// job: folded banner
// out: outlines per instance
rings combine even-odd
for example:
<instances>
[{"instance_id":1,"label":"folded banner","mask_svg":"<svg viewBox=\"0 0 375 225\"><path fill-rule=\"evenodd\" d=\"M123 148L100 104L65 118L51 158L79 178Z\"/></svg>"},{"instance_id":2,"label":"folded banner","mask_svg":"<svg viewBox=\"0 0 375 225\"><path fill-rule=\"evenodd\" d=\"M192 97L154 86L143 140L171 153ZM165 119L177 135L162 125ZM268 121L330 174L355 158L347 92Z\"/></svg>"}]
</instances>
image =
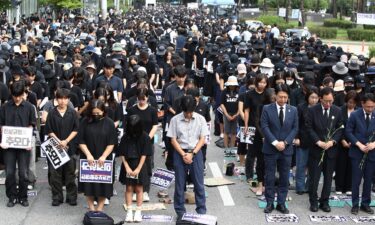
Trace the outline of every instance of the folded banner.
<instances>
[{"instance_id":1,"label":"folded banner","mask_svg":"<svg viewBox=\"0 0 375 225\"><path fill-rule=\"evenodd\" d=\"M166 169L159 168L154 171L152 176L151 179L151 184L163 189L168 189L174 180L175 179L175 175L173 171L166 170Z\"/></svg>"},{"instance_id":2,"label":"folded banner","mask_svg":"<svg viewBox=\"0 0 375 225\"><path fill-rule=\"evenodd\" d=\"M4 147L8 148L27 149L31 149L32 147L32 142L33 128L25 127L4 126L2 128L2 136L1 145Z\"/></svg>"},{"instance_id":3,"label":"folded banner","mask_svg":"<svg viewBox=\"0 0 375 225\"><path fill-rule=\"evenodd\" d=\"M58 140L54 138L50 138L41 145L41 148L54 168L55 169L59 168L70 160L70 158L66 151L68 150L59 146L59 144Z\"/></svg>"},{"instance_id":4,"label":"folded banner","mask_svg":"<svg viewBox=\"0 0 375 225\"><path fill-rule=\"evenodd\" d=\"M298 223L299 219L295 214L266 214L266 221L272 223L286 223L284 222L291 223Z\"/></svg>"},{"instance_id":5,"label":"folded banner","mask_svg":"<svg viewBox=\"0 0 375 225\"><path fill-rule=\"evenodd\" d=\"M97 160L96 159L91 167L86 159L81 159L80 162L80 171L79 180L80 182L95 183L103 183L112 184L113 180L113 161L109 160L105 160L104 162L104 166L100 167Z\"/></svg>"}]
</instances>

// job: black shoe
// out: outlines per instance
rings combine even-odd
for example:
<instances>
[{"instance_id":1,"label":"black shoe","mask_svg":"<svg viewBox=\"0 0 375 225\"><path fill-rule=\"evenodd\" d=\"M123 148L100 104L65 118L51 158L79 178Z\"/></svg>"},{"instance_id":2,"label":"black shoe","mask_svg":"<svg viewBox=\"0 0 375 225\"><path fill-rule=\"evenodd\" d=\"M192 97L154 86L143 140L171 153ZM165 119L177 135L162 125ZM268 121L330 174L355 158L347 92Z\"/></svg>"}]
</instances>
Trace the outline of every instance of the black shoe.
<instances>
[{"instance_id":1,"label":"black shoe","mask_svg":"<svg viewBox=\"0 0 375 225\"><path fill-rule=\"evenodd\" d=\"M327 204L320 204L319 208L323 211L329 213L327 212L331 212L331 209L329 205Z\"/></svg>"},{"instance_id":2,"label":"black shoe","mask_svg":"<svg viewBox=\"0 0 375 225\"><path fill-rule=\"evenodd\" d=\"M69 205L74 206L78 205L77 204L77 200L75 199L68 200L68 198L66 201Z\"/></svg>"},{"instance_id":3,"label":"black shoe","mask_svg":"<svg viewBox=\"0 0 375 225\"><path fill-rule=\"evenodd\" d=\"M52 206L59 206L62 202L60 200L54 199L52 202Z\"/></svg>"},{"instance_id":4,"label":"black shoe","mask_svg":"<svg viewBox=\"0 0 375 225\"><path fill-rule=\"evenodd\" d=\"M296 194L298 195L302 195L306 192L302 191L297 191Z\"/></svg>"},{"instance_id":5,"label":"black shoe","mask_svg":"<svg viewBox=\"0 0 375 225\"><path fill-rule=\"evenodd\" d=\"M359 207L357 206L353 206L351 210L351 213L354 215L358 215Z\"/></svg>"},{"instance_id":6,"label":"black shoe","mask_svg":"<svg viewBox=\"0 0 375 225\"><path fill-rule=\"evenodd\" d=\"M24 207L28 207L29 205L29 203L27 199L22 199L24 200L19 200L19 204L20 204Z\"/></svg>"},{"instance_id":7,"label":"black shoe","mask_svg":"<svg viewBox=\"0 0 375 225\"><path fill-rule=\"evenodd\" d=\"M286 208L285 204L277 204L276 209L278 211L284 214L289 214L289 210Z\"/></svg>"},{"instance_id":8,"label":"black shoe","mask_svg":"<svg viewBox=\"0 0 375 225\"><path fill-rule=\"evenodd\" d=\"M269 203L269 205L268 203L264 210L264 213L270 213L274 210L274 206L273 203Z\"/></svg>"},{"instance_id":9,"label":"black shoe","mask_svg":"<svg viewBox=\"0 0 375 225\"><path fill-rule=\"evenodd\" d=\"M310 211L313 212L318 212L318 206L316 205L310 205Z\"/></svg>"},{"instance_id":10,"label":"black shoe","mask_svg":"<svg viewBox=\"0 0 375 225\"><path fill-rule=\"evenodd\" d=\"M7 207L14 207L17 202L17 200L15 199L9 199L8 204L7 202Z\"/></svg>"},{"instance_id":11,"label":"black shoe","mask_svg":"<svg viewBox=\"0 0 375 225\"><path fill-rule=\"evenodd\" d=\"M371 206L360 206L360 210L369 214L374 214L374 210L369 207Z\"/></svg>"},{"instance_id":12,"label":"black shoe","mask_svg":"<svg viewBox=\"0 0 375 225\"><path fill-rule=\"evenodd\" d=\"M372 192L375 192L375 183L372 188Z\"/></svg>"}]
</instances>

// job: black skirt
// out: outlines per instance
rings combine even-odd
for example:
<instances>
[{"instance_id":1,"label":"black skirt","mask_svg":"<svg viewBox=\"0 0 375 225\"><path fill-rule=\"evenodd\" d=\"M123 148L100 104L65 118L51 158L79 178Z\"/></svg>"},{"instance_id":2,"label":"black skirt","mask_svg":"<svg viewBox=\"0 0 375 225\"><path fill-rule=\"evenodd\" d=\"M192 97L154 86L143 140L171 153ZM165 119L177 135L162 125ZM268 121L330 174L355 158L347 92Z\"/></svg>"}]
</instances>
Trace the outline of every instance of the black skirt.
<instances>
[{"instance_id":1,"label":"black skirt","mask_svg":"<svg viewBox=\"0 0 375 225\"><path fill-rule=\"evenodd\" d=\"M149 183L149 176L147 172L147 163L145 162L139 174L138 175L138 179L127 178L126 176L127 172L126 172L124 164L121 165L119 180L123 185L142 185L144 186L148 181ZM127 161L131 169L134 170L137 168L140 159L128 159Z\"/></svg>"}]
</instances>

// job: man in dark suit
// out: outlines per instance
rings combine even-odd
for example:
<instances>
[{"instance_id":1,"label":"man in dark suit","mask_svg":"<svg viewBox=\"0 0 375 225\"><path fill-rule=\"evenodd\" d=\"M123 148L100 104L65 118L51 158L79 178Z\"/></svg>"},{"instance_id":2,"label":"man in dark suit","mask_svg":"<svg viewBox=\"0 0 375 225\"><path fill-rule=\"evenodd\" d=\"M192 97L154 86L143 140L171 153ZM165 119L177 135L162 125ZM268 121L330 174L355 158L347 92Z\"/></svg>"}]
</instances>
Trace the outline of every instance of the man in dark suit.
<instances>
[{"instance_id":1,"label":"man in dark suit","mask_svg":"<svg viewBox=\"0 0 375 225\"><path fill-rule=\"evenodd\" d=\"M292 160L293 150L292 143L298 131L298 114L296 108L287 104L289 92L288 87L284 84L280 84L275 87L276 99L276 103L274 103L264 106L261 117L261 128L265 138L262 151L264 153L265 169L265 196L267 201L267 205L263 212L267 213L271 213L274 208L275 188L275 178L276 168L278 169L279 175L279 181L277 197L277 205L276 209L282 213L289 213L289 210L286 208L285 203L288 191L288 178Z\"/></svg>"},{"instance_id":2,"label":"man in dark suit","mask_svg":"<svg viewBox=\"0 0 375 225\"><path fill-rule=\"evenodd\" d=\"M314 145L310 148L309 155L308 169L310 178L309 191L310 211L314 212L318 212L318 197L317 193L321 172L323 172L324 178L323 187L319 201L320 203L319 208L326 212L330 212L329 200L331 189L333 174L335 167L337 152L337 144L340 140L343 131L342 126L342 120L341 111L339 107L332 105L334 100L334 94L332 88L326 87L320 91L320 103L310 108L309 108L306 120L306 125L307 131Z\"/></svg>"},{"instance_id":3,"label":"man in dark suit","mask_svg":"<svg viewBox=\"0 0 375 225\"><path fill-rule=\"evenodd\" d=\"M362 108L357 110L351 114L346 126L345 133L348 140L352 143L349 152L349 157L351 158L352 166L352 206L351 213L357 215L359 208L359 187L363 176L363 182L362 199L360 208L361 210L370 214L374 214L374 210L369 207L371 200L371 185L372 179L375 173L375 115L374 111L375 107L375 96L371 93L366 93L362 98L361 102L362 104ZM366 158L363 157L367 154Z\"/></svg>"}]
</instances>

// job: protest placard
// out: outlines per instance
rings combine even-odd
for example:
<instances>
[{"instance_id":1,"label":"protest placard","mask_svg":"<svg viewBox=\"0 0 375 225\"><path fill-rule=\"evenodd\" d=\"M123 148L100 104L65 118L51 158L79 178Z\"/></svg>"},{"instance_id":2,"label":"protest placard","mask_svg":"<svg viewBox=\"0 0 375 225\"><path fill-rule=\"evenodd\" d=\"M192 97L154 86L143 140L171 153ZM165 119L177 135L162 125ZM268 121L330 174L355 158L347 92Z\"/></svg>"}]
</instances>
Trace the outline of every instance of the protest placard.
<instances>
[{"instance_id":1,"label":"protest placard","mask_svg":"<svg viewBox=\"0 0 375 225\"><path fill-rule=\"evenodd\" d=\"M256 128L254 127L248 127L246 135L244 131L245 127L240 127L238 131L237 137L240 138L240 142L242 143L253 144Z\"/></svg>"},{"instance_id":2,"label":"protest placard","mask_svg":"<svg viewBox=\"0 0 375 225\"><path fill-rule=\"evenodd\" d=\"M155 89L155 91L154 92L157 103L161 104L162 102L163 104L162 95L162 89Z\"/></svg>"},{"instance_id":3,"label":"protest placard","mask_svg":"<svg viewBox=\"0 0 375 225\"><path fill-rule=\"evenodd\" d=\"M154 171L152 176L151 179L151 184L163 189L168 189L174 180L175 178L175 176L174 172L165 169L159 168Z\"/></svg>"},{"instance_id":4,"label":"protest placard","mask_svg":"<svg viewBox=\"0 0 375 225\"><path fill-rule=\"evenodd\" d=\"M163 215L142 215L142 221L145 222L151 222L172 223L173 220L173 216Z\"/></svg>"},{"instance_id":5,"label":"protest placard","mask_svg":"<svg viewBox=\"0 0 375 225\"><path fill-rule=\"evenodd\" d=\"M86 159L81 159L80 162L80 173L79 180L80 182L95 183L103 183L112 184L113 180L113 161L109 160L104 160L104 166L100 167L97 160L93 160L95 161L91 167Z\"/></svg>"},{"instance_id":6,"label":"protest placard","mask_svg":"<svg viewBox=\"0 0 375 225\"><path fill-rule=\"evenodd\" d=\"M353 216L349 217L356 223L370 223L374 224L375 222L375 216L362 216L352 217Z\"/></svg>"},{"instance_id":7,"label":"protest placard","mask_svg":"<svg viewBox=\"0 0 375 225\"><path fill-rule=\"evenodd\" d=\"M184 214L182 218L183 221L188 221L201 224L211 225L215 225L217 221L217 217L211 215L203 214L185 213Z\"/></svg>"},{"instance_id":8,"label":"protest placard","mask_svg":"<svg viewBox=\"0 0 375 225\"><path fill-rule=\"evenodd\" d=\"M295 214L266 214L266 221L270 223L285 223L283 222L292 223L298 223L299 219Z\"/></svg>"},{"instance_id":9,"label":"protest placard","mask_svg":"<svg viewBox=\"0 0 375 225\"><path fill-rule=\"evenodd\" d=\"M209 133L206 137L205 141L205 145L206 143L207 145L210 144L211 138L211 134L210 136L211 132L211 123L207 123L207 125Z\"/></svg>"},{"instance_id":10,"label":"protest placard","mask_svg":"<svg viewBox=\"0 0 375 225\"><path fill-rule=\"evenodd\" d=\"M32 146L32 142L33 128L29 127L21 127L7 126L3 126L2 129L2 138L1 145L4 147L9 148L26 149L31 150Z\"/></svg>"},{"instance_id":11,"label":"protest placard","mask_svg":"<svg viewBox=\"0 0 375 225\"><path fill-rule=\"evenodd\" d=\"M321 223L339 222L346 222L348 221L347 217L343 216L333 215L309 215L310 219L312 222Z\"/></svg>"},{"instance_id":12,"label":"protest placard","mask_svg":"<svg viewBox=\"0 0 375 225\"><path fill-rule=\"evenodd\" d=\"M64 149L59 146L59 142L55 138L51 138L42 143L41 148L54 168L56 169L60 167L69 161L70 159L69 155L67 153L67 149Z\"/></svg>"}]
</instances>

